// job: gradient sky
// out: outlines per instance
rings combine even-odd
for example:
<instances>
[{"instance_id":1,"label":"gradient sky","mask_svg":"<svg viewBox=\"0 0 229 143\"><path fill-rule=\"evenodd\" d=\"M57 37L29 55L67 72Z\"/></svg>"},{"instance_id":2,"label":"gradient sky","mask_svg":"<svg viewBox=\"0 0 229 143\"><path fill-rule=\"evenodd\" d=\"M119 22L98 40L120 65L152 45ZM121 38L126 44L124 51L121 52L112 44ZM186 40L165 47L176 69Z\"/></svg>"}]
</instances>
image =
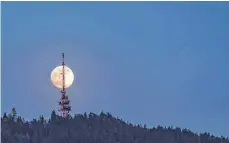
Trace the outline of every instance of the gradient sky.
<instances>
[{"instance_id":1,"label":"gradient sky","mask_svg":"<svg viewBox=\"0 0 229 143\"><path fill-rule=\"evenodd\" d=\"M73 113L93 112L98 113L103 110L133 123L146 123L148 127L160 125L170 125L188 128L195 132L208 132L218 135L229 136L229 34L229 2L223 2L61 2L2 2L2 112L9 112L14 105L19 114L27 119L38 118L42 113L47 119L53 109L58 110L57 102L60 97L60 91L51 84L50 77L51 71L57 66L61 64L61 53L64 52L66 56L66 64L74 71L75 77L74 83L67 91L70 97Z\"/></svg>"}]
</instances>

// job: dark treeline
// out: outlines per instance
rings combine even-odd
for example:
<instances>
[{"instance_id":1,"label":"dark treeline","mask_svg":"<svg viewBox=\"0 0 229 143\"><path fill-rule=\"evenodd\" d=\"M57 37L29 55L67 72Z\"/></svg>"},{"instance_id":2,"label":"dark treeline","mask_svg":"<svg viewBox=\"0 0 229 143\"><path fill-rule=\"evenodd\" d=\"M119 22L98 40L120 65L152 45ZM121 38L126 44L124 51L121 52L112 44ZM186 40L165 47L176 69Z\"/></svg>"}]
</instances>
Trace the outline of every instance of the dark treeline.
<instances>
[{"instance_id":1,"label":"dark treeline","mask_svg":"<svg viewBox=\"0 0 229 143\"><path fill-rule=\"evenodd\" d=\"M191 131L187 129L183 129L176 127L164 127L160 126L152 128L147 128L146 125L134 125L130 123L126 122L121 119L117 117L113 117L110 113L106 113L102 112L99 115L92 113L77 114L73 117L69 115L67 118L63 118L57 115L56 115L55 111L52 111L50 119L46 120L44 118L42 115L38 119L34 119L31 121L25 121L22 117L18 116L15 107L10 114L4 113L3 117L1 117L1 143L229 143L229 139L224 137L218 137L214 136L209 133L204 133L198 134Z\"/></svg>"}]
</instances>

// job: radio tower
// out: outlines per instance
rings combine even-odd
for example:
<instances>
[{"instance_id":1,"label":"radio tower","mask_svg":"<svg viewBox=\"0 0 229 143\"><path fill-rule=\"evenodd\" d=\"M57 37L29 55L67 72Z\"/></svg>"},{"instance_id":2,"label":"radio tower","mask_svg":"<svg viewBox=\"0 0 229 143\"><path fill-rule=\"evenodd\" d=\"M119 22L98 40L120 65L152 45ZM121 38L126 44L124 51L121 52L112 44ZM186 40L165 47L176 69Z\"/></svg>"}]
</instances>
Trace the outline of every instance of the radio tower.
<instances>
[{"instance_id":1,"label":"radio tower","mask_svg":"<svg viewBox=\"0 0 229 143\"><path fill-rule=\"evenodd\" d=\"M63 66L62 71L62 84L63 86L61 92L61 97L59 102L60 108L59 110L62 117L67 117L68 114L71 110L71 106L69 105L70 101L68 98L68 95L66 95L65 82L65 71L64 67L65 69L64 57L64 53L62 53L62 68Z\"/></svg>"}]
</instances>

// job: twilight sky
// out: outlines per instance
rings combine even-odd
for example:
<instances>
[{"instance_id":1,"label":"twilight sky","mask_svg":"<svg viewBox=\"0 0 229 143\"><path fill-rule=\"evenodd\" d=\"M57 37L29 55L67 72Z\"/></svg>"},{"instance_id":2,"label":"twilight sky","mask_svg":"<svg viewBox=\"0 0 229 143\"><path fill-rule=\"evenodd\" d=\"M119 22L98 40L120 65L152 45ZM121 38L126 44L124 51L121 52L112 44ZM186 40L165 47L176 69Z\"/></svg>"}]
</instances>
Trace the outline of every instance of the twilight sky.
<instances>
[{"instance_id":1,"label":"twilight sky","mask_svg":"<svg viewBox=\"0 0 229 143\"><path fill-rule=\"evenodd\" d=\"M9 112L14 105L19 114L27 119L38 118L42 113L47 119L53 109L58 110L57 102L60 97L60 91L51 84L50 77L51 71L57 66L61 64L61 53L64 52L66 57L66 63L73 71L75 75L74 84L67 90L71 102L73 113L93 112L98 113L103 110L133 123L146 123L148 127L160 125L170 125L188 128L195 132L208 132L218 135L229 136L229 34L229 2L224 2L2 2L2 9L2 112Z\"/></svg>"}]
</instances>

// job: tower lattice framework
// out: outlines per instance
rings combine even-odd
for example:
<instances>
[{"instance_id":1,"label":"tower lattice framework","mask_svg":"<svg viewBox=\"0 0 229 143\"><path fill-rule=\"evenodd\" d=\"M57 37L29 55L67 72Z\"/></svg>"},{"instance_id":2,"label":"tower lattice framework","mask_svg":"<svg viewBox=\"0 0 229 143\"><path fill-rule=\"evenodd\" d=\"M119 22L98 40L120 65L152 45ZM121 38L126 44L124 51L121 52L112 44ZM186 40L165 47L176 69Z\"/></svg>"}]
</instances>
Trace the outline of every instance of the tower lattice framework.
<instances>
[{"instance_id":1,"label":"tower lattice framework","mask_svg":"<svg viewBox=\"0 0 229 143\"><path fill-rule=\"evenodd\" d=\"M65 68L64 57L64 53L62 53L62 76L61 74L62 78L62 84L61 97L59 103L60 108L59 109L60 113L62 117L67 117L67 116L71 110L70 101L68 98L68 95L66 94L65 81Z\"/></svg>"}]
</instances>

